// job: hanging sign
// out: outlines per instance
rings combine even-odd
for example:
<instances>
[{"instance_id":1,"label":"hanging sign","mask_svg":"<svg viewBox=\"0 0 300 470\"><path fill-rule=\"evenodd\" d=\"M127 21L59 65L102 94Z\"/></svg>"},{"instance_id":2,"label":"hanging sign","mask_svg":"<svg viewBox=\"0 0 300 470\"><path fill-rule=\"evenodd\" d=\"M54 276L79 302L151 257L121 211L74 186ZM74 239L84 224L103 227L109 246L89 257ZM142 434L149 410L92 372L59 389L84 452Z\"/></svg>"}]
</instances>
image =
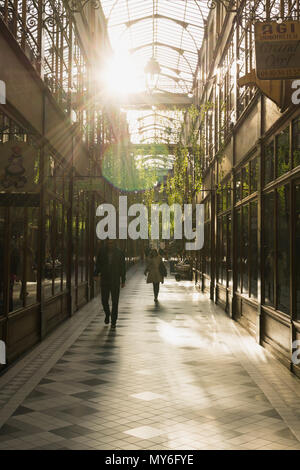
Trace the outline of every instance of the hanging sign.
<instances>
[{"instance_id":1,"label":"hanging sign","mask_svg":"<svg viewBox=\"0 0 300 470\"><path fill-rule=\"evenodd\" d=\"M257 78L262 80L279 79L291 79L300 77L300 21L287 21L280 23L274 21L269 22L260 22L255 24L255 40L256 62L256 72Z\"/></svg>"},{"instance_id":2,"label":"hanging sign","mask_svg":"<svg viewBox=\"0 0 300 470\"><path fill-rule=\"evenodd\" d=\"M38 150L27 143L23 142L10 141L0 145L0 191L7 193L30 193L39 191L39 185L38 181L39 177L39 159Z\"/></svg>"}]
</instances>

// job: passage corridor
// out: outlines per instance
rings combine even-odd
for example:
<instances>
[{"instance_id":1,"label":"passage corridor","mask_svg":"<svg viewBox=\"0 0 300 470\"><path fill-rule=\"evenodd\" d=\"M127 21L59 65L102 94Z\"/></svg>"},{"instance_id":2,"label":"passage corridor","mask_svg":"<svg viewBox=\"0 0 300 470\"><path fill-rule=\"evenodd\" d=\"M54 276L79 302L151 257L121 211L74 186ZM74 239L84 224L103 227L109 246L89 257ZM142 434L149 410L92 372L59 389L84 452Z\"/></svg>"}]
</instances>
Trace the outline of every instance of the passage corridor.
<instances>
[{"instance_id":1,"label":"passage corridor","mask_svg":"<svg viewBox=\"0 0 300 470\"><path fill-rule=\"evenodd\" d=\"M300 449L300 382L262 348L237 324L195 288L191 282L177 282L169 275L161 289L158 306L154 305L151 285L146 285L142 267L129 271L127 284L121 295L119 321L115 332L105 325L99 298L95 299L60 327L54 333L0 377L0 449L190 449Z\"/></svg>"}]
</instances>

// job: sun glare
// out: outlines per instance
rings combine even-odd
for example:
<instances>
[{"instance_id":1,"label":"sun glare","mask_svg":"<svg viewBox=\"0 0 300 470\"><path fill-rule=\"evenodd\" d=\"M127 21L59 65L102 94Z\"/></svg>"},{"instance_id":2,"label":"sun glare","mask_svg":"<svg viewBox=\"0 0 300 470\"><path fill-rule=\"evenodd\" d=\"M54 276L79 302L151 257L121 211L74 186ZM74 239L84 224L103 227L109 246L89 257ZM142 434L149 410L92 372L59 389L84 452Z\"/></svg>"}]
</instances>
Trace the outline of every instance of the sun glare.
<instances>
[{"instance_id":1,"label":"sun glare","mask_svg":"<svg viewBox=\"0 0 300 470\"><path fill-rule=\"evenodd\" d=\"M108 93L116 95L123 95L140 92L145 89L145 85L144 64L143 64L133 57L126 51L122 50L114 53L114 55L108 59L102 74L103 85Z\"/></svg>"}]
</instances>

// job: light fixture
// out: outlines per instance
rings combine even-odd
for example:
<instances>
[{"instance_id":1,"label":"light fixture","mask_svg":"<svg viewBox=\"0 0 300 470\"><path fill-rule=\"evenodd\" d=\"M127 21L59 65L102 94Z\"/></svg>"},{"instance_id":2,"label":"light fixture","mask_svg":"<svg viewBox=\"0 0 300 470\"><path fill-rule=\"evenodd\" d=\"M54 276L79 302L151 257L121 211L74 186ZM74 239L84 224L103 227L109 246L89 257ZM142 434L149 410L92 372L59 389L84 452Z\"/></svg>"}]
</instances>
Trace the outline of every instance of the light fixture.
<instances>
[{"instance_id":1,"label":"light fixture","mask_svg":"<svg viewBox=\"0 0 300 470\"><path fill-rule=\"evenodd\" d=\"M149 60L144 70L146 75L146 85L149 93L151 94L157 87L158 83L159 75L161 71L160 65L155 57L155 21L154 23L155 15L155 0L153 0L153 7L152 20L153 26L152 49L152 56Z\"/></svg>"},{"instance_id":2,"label":"light fixture","mask_svg":"<svg viewBox=\"0 0 300 470\"><path fill-rule=\"evenodd\" d=\"M157 88L159 76L161 69L159 64L155 57L151 57L148 62L145 68L146 78L146 82L148 91L151 93Z\"/></svg>"}]
</instances>

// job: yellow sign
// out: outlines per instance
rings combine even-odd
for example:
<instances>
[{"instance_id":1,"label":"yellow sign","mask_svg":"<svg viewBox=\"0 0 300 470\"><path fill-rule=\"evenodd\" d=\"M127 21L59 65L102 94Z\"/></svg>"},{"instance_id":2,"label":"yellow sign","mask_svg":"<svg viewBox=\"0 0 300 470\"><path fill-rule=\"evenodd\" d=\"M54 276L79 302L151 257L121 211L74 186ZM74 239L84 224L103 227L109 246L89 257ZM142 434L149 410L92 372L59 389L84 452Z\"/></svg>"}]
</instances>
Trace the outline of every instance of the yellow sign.
<instances>
[{"instance_id":1,"label":"yellow sign","mask_svg":"<svg viewBox=\"0 0 300 470\"><path fill-rule=\"evenodd\" d=\"M258 78L262 80L277 79L287 79L300 78L300 21L288 21L280 23L271 20L271 22L255 23L255 30L256 69L256 74Z\"/></svg>"}]
</instances>

